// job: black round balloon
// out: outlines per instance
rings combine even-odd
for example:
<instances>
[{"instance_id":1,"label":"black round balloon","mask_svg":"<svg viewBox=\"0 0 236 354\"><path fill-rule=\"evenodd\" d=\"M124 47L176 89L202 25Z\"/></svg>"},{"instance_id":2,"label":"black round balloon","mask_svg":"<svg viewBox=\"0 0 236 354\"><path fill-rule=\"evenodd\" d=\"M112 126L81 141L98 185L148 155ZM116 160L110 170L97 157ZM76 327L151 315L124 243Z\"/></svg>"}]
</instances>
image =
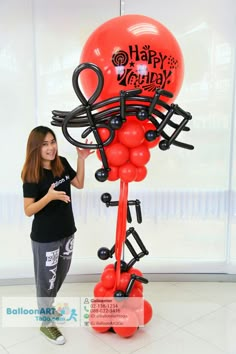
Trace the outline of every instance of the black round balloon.
<instances>
[{"instance_id":1,"label":"black round balloon","mask_svg":"<svg viewBox=\"0 0 236 354\"><path fill-rule=\"evenodd\" d=\"M109 124L113 130L115 130L120 129L123 123L121 117L117 116L116 116L112 118L111 117Z\"/></svg>"},{"instance_id":2,"label":"black round balloon","mask_svg":"<svg viewBox=\"0 0 236 354\"><path fill-rule=\"evenodd\" d=\"M121 260L120 263L120 271L122 272L126 272L127 270L127 263L125 261ZM117 262L115 262L115 270L117 266Z\"/></svg>"},{"instance_id":3,"label":"black round balloon","mask_svg":"<svg viewBox=\"0 0 236 354\"><path fill-rule=\"evenodd\" d=\"M98 169L95 174L95 178L100 182L105 182L107 180L108 176L108 171L102 168L100 169Z\"/></svg>"},{"instance_id":4,"label":"black round balloon","mask_svg":"<svg viewBox=\"0 0 236 354\"><path fill-rule=\"evenodd\" d=\"M110 256L110 251L109 249L105 247L101 247L97 252L98 257L102 260L107 260Z\"/></svg>"},{"instance_id":5,"label":"black round balloon","mask_svg":"<svg viewBox=\"0 0 236 354\"><path fill-rule=\"evenodd\" d=\"M102 202L105 203L109 203L111 200L112 199L111 194L107 193L103 193L101 197Z\"/></svg>"},{"instance_id":6,"label":"black round balloon","mask_svg":"<svg viewBox=\"0 0 236 354\"><path fill-rule=\"evenodd\" d=\"M148 130L145 134L145 138L149 141L154 141L157 137L156 131L154 130Z\"/></svg>"},{"instance_id":7,"label":"black round balloon","mask_svg":"<svg viewBox=\"0 0 236 354\"><path fill-rule=\"evenodd\" d=\"M148 114L147 110L143 109L141 109L136 113L136 117L140 120L142 121L148 118Z\"/></svg>"},{"instance_id":8,"label":"black round balloon","mask_svg":"<svg viewBox=\"0 0 236 354\"><path fill-rule=\"evenodd\" d=\"M164 151L168 150L170 146L169 145L168 141L166 140L162 140L159 144L159 148L163 151Z\"/></svg>"},{"instance_id":9,"label":"black round balloon","mask_svg":"<svg viewBox=\"0 0 236 354\"><path fill-rule=\"evenodd\" d=\"M125 299L125 295L124 291L120 290L116 290L114 294L115 299L118 301L123 301Z\"/></svg>"}]
</instances>

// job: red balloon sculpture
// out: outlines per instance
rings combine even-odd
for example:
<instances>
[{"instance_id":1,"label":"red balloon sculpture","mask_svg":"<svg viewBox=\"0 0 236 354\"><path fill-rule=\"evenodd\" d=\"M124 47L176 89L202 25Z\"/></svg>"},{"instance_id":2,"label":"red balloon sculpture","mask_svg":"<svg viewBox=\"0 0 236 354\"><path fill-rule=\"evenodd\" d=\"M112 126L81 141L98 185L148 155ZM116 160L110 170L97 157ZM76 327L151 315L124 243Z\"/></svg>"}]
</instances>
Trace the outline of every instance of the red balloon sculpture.
<instances>
[{"instance_id":1,"label":"red balloon sculpture","mask_svg":"<svg viewBox=\"0 0 236 354\"><path fill-rule=\"evenodd\" d=\"M148 283L139 269L134 268L134 263L149 254L137 232L132 226L127 231L127 222L132 223L130 207L135 206L137 222L142 223L140 200L128 200L128 186L130 182L140 182L147 177L147 165L150 159L150 149L157 146L165 152L172 145L192 150L193 146L176 140L181 131L189 131L187 125L192 115L171 102L179 92L183 79L183 57L177 41L167 28L153 19L140 15L125 15L106 22L95 30L88 39L83 49L80 60L81 64L75 69L72 80L74 90L82 104L69 112L53 110L53 125L61 126L66 139L76 147L97 149L97 158L102 162L102 166L94 175L99 182L120 180L120 192L118 201L112 201L110 193L104 193L101 198L107 207L112 206L118 207L115 243L111 249L102 246L98 251L98 257L104 261L115 256L116 262L105 267L99 281L94 288L94 297L102 300L107 297L112 298L113 306L118 306L119 318L123 317L122 325L118 325L117 317L109 322L107 317L101 325L102 310L90 315L90 323L94 330L102 333L111 330L123 337L130 337L142 326L148 323L152 317L152 305L143 297L143 284ZM81 136L85 139L91 132L94 136L97 144L84 144L74 139L68 131L68 127L87 127ZM123 247L127 247L133 257L128 263L122 259ZM176 123L171 119L175 114L183 118L180 123ZM141 250L138 254L132 245L131 236ZM165 130L166 125L174 130L170 137ZM79 85L79 75L83 93Z\"/></svg>"}]
</instances>

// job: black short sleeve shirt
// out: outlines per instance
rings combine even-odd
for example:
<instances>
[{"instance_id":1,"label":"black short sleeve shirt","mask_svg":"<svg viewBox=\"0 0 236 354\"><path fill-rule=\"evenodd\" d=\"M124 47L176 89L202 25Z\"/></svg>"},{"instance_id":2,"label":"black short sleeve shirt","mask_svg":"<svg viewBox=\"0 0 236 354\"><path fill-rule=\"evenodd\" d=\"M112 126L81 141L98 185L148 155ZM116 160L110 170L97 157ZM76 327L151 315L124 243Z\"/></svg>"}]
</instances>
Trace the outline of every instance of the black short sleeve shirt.
<instances>
[{"instance_id":1,"label":"black short sleeve shirt","mask_svg":"<svg viewBox=\"0 0 236 354\"><path fill-rule=\"evenodd\" d=\"M51 242L59 240L65 237L68 237L75 233L76 229L71 202L67 203L59 200L55 200L47 204L44 208L34 215L32 225L31 234L30 236L32 240L39 242ZM59 177L54 177L51 170L44 169L44 178L38 183L23 183L23 194L24 198L33 198L37 201L46 195L52 183L55 183L55 190L61 191L65 191L67 195L71 197L71 181L76 175L75 171L64 157L60 157L64 167L63 175Z\"/></svg>"}]
</instances>

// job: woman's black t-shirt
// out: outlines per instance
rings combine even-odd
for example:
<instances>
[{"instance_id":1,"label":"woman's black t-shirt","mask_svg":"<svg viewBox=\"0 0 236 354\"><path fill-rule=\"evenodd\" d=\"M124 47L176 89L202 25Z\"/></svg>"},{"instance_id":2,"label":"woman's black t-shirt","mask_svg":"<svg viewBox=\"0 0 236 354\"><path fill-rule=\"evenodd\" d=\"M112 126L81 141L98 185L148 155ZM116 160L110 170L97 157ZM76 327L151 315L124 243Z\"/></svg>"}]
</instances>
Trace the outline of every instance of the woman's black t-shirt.
<instances>
[{"instance_id":1,"label":"woman's black t-shirt","mask_svg":"<svg viewBox=\"0 0 236 354\"><path fill-rule=\"evenodd\" d=\"M34 215L30 237L34 241L47 243L59 240L63 238L68 237L75 233L76 229L71 202L67 203L59 200L54 200L47 204L44 208ZM55 186L55 190L61 191L65 191L67 195L71 197L71 185L70 183L76 175L75 171L64 157L60 157L64 167L63 175L59 177L54 177L51 170L44 169L44 178L38 183L23 183L23 196L26 198L33 198L37 201L47 194L50 187L54 182Z\"/></svg>"}]
</instances>

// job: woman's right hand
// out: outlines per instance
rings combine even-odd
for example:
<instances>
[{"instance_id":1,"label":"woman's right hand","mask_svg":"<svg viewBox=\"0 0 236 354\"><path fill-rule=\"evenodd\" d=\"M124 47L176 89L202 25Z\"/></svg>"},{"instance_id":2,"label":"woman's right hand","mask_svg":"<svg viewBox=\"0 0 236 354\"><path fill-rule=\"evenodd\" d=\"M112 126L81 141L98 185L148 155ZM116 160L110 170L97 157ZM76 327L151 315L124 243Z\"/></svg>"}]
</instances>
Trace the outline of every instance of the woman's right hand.
<instances>
[{"instance_id":1,"label":"woman's right hand","mask_svg":"<svg viewBox=\"0 0 236 354\"><path fill-rule=\"evenodd\" d=\"M55 190L55 184L52 184L49 189L47 194L48 194L49 199L51 200L49 201L56 200L60 200L66 203L69 203L70 201L70 197L63 191L59 191Z\"/></svg>"}]
</instances>

